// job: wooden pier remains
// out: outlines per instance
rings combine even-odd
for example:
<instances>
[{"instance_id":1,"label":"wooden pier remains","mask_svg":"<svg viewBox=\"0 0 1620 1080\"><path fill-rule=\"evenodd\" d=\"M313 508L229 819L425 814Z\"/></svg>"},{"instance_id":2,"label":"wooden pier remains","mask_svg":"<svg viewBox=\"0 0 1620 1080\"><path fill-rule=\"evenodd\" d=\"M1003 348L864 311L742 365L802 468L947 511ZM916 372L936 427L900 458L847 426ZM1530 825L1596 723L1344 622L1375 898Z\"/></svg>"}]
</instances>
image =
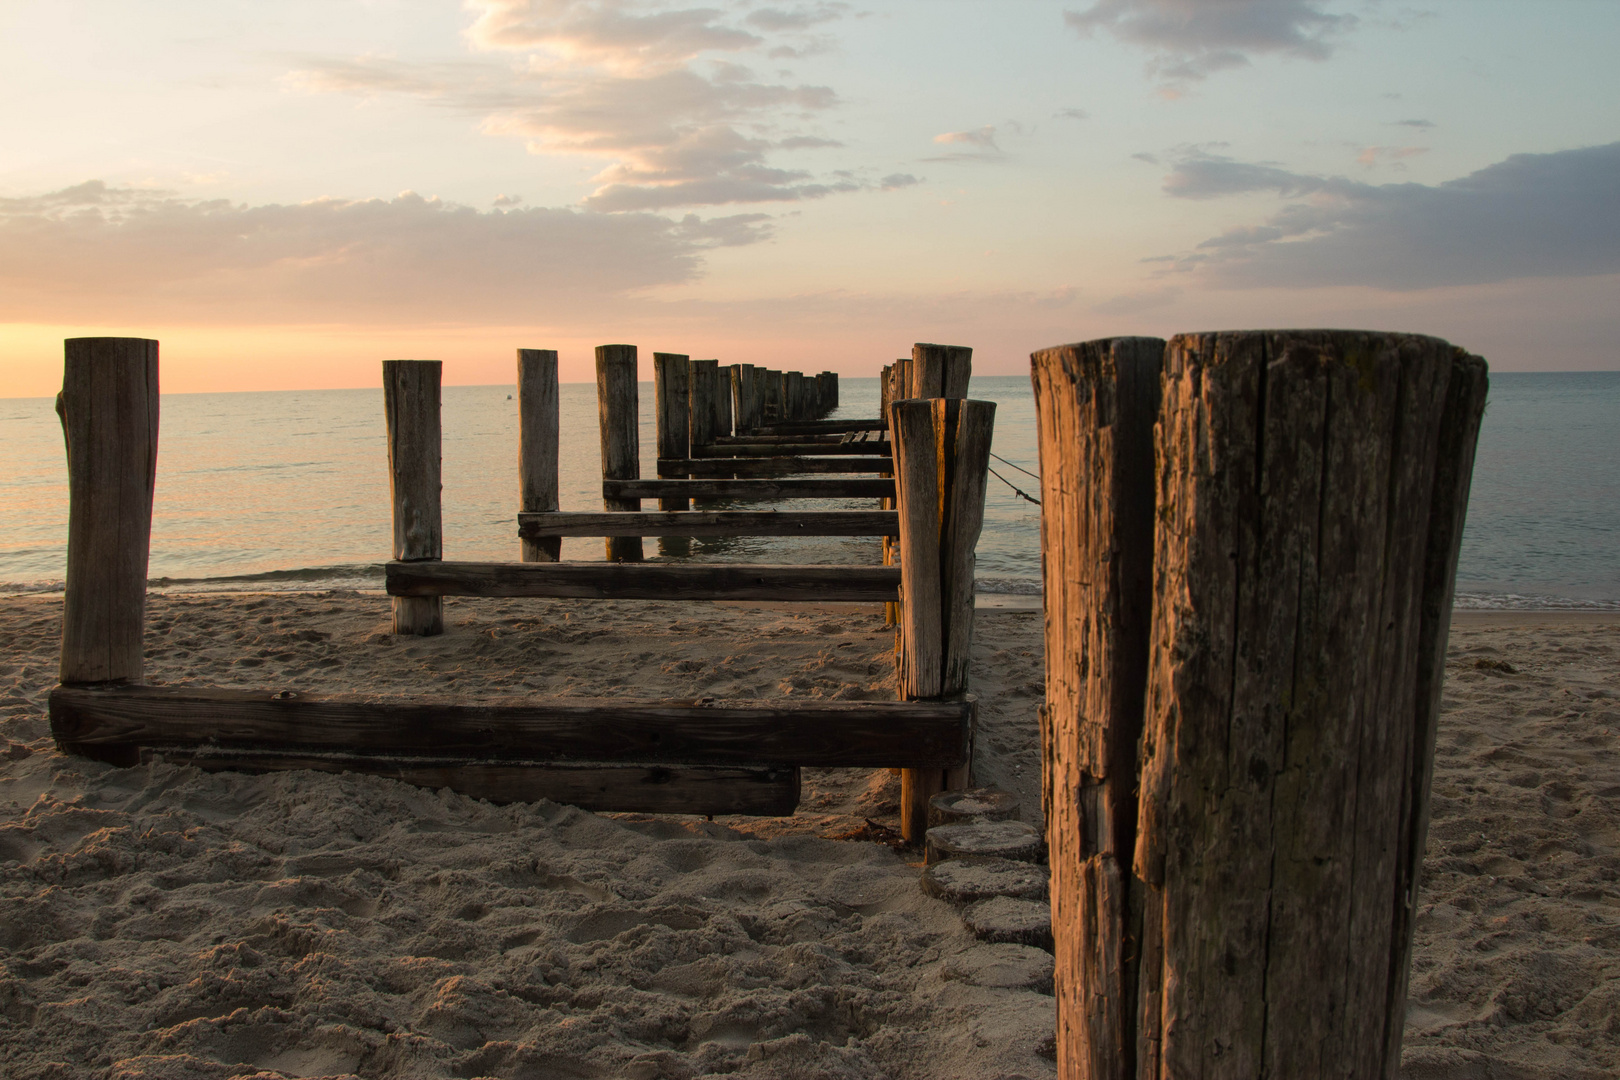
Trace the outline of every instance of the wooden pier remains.
<instances>
[{"instance_id":1,"label":"wooden pier remains","mask_svg":"<svg viewBox=\"0 0 1620 1080\"><path fill-rule=\"evenodd\" d=\"M52 730L60 748L126 766L158 755L210 769L364 771L501 801L552 798L595 809L653 812L787 814L797 805L800 767L860 765L963 776L970 758L973 701L958 693L885 703L775 703L745 706L528 700L471 704L311 695L292 688L256 691L141 685L141 640L157 434L157 343L133 338L69 342L61 409L70 450L71 518L62 683L50 696ZM443 596L892 601L900 597L906 571L897 567L643 563L641 536L897 536L903 510L697 511L685 509L692 498L849 498L907 500L894 479L853 475L893 468L885 438L866 439L862 454L850 453L843 440L883 432L862 420L842 432L749 433L740 444L717 397L746 378L679 354L655 354L660 470L676 474L648 480L639 476L635 346L614 344L596 350L605 512L563 512L558 506L557 354L548 350L518 350L520 562L446 562L442 553L440 363L392 360L383 365L396 556L385 569L398 634L440 634ZM789 423L823 423L836 398L836 377L797 380ZM607 563L559 561L563 536L605 536ZM691 422L707 416L709 456L692 456ZM693 407L692 385L714 388L708 403ZM641 512L646 497L679 507ZM932 487L916 497L931 504L940 496Z\"/></svg>"},{"instance_id":2,"label":"wooden pier remains","mask_svg":"<svg viewBox=\"0 0 1620 1080\"><path fill-rule=\"evenodd\" d=\"M1369 332L1275 331L1107 339L1045 350L1031 357L1040 444L1047 653L1043 748L1058 1012L1057 1058L1060 1077L1123 1080L1144 1076L1392 1078L1397 1074L1453 580L1486 384L1485 362L1435 338Z\"/></svg>"}]
</instances>

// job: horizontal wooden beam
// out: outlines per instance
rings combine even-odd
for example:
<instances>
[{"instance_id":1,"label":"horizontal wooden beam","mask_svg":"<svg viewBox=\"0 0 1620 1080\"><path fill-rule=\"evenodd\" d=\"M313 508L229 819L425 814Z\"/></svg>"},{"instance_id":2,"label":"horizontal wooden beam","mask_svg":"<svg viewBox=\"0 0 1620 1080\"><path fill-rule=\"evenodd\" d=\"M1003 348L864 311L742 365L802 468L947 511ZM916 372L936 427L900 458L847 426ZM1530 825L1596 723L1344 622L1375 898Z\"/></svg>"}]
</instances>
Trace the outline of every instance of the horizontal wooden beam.
<instances>
[{"instance_id":1,"label":"horizontal wooden beam","mask_svg":"<svg viewBox=\"0 0 1620 1080\"><path fill-rule=\"evenodd\" d=\"M583 536L898 536L898 514L894 511L872 510L868 511L685 511L663 512L534 512L518 514L519 535L526 538Z\"/></svg>"},{"instance_id":2,"label":"horizontal wooden beam","mask_svg":"<svg viewBox=\"0 0 1620 1080\"><path fill-rule=\"evenodd\" d=\"M446 562L428 560L385 564L386 592L391 596L454 596L696 600L838 601L896 601L901 574L899 567L848 565L815 566L681 563L621 563L575 562L539 563Z\"/></svg>"},{"instance_id":3,"label":"horizontal wooden beam","mask_svg":"<svg viewBox=\"0 0 1620 1080\"><path fill-rule=\"evenodd\" d=\"M657 469L660 476L701 478L724 477L756 478L787 476L799 474L866 473L888 473L894 469L892 458L885 456L833 456L817 457L796 456L771 458L657 459Z\"/></svg>"},{"instance_id":4,"label":"horizontal wooden beam","mask_svg":"<svg viewBox=\"0 0 1620 1080\"><path fill-rule=\"evenodd\" d=\"M972 706L967 702L875 702L780 704L740 707L616 700L558 699L479 704L229 689L192 686L105 685L55 688L49 698L51 732L63 751L129 764L141 747L181 747L356 754L380 753L511 762L850 767L956 767L966 762Z\"/></svg>"},{"instance_id":5,"label":"horizontal wooden beam","mask_svg":"<svg viewBox=\"0 0 1620 1080\"><path fill-rule=\"evenodd\" d=\"M830 479L808 478L773 479L603 479L603 491L605 499L661 498L728 499L857 498L892 499L896 496L893 479L875 478L844 478Z\"/></svg>"},{"instance_id":6,"label":"horizontal wooden beam","mask_svg":"<svg viewBox=\"0 0 1620 1080\"><path fill-rule=\"evenodd\" d=\"M755 435L751 434L718 436L708 445L715 446L742 444L770 444L803 443L819 446L839 444L847 434L834 432L821 434L810 433L793 435Z\"/></svg>"},{"instance_id":7,"label":"horizontal wooden beam","mask_svg":"<svg viewBox=\"0 0 1620 1080\"><path fill-rule=\"evenodd\" d=\"M882 419L854 419L846 420L834 419L830 420L798 421L772 421L753 430L756 434L771 435L815 434L883 430L888 426Z\"/></svg>"},{"instance_id":8,"label":"horizontal wooden beam","mask_svg":"<svg viewBox=\"0 0 1620 1080\"><path fill-rule=\"evenodd\" d=\"M789 457L796 455L829 455L833 456L866 455L880 456L886 454L889 445L882 442L829 442L825 443L797 442L763 443L734 443L695 445L691 447L691 457L700 459Z\"/></svg>"},{"instance_id":9,"label":"horizontal wooden beam","mask_svg":"<svg viewBox=\"0 0 1620 1080\"><path fill-rule=\"evenodd\" d=\"M162 746L140 748L139 761L146 762L160 755L167 761L213 771L258 773L303 770L362 773L381 776L432 789L446 788L497 804L524 803L544 799L593 811L612 812L788 816L797 808L800 791L800 770L787 766L721 767L606 764L550 764L531 762L491 762L465 758L434 758L401 756Z\"/></svg>"}]
</instances>

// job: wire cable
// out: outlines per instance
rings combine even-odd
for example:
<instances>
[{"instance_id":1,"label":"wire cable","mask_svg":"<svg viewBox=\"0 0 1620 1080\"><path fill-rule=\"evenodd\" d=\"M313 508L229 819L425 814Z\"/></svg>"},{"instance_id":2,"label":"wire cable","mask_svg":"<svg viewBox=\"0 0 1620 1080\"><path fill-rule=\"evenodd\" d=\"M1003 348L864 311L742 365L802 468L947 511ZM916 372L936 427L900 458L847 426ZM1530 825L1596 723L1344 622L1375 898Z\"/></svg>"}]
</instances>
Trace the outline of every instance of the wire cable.
<instances>
[{"instance_id":1,"label":"wire cable","mask_svg":"<svg viewBox=\"0 0 1620 1080\"><path fill-rule=\"evenodd\" d=\"M989 469L990 474L995 476L1012 489L1015 495L1024 499L1038 506L1042 504L1039 500L1030 496L1018 488L1000 474L993 469Z\"/></svg>"},{"instance_id":2,"label":"wire cable","mask_svg":"<svg viewBox=\"0 0 1620 1080\"><path fill-rule=\"evenodd\" d=\"M992 451L990 455L1005 464L1039 480L1040 478L1039 474L1031 471L996 454Z\"/></svg>"}]
</instances>

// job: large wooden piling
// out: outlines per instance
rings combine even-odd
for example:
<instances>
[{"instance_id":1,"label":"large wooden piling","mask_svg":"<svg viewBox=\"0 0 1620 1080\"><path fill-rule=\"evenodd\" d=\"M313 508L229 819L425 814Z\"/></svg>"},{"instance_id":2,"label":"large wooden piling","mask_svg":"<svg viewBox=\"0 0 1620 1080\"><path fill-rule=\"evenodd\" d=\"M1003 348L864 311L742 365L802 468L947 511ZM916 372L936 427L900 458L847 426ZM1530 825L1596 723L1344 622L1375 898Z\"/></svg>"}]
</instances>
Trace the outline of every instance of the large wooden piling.
<instances>
[{"instance_id":1,"label":"large wooden piling","mask_svg":"<svg viewBox=\"0 0 1620 1080\"><path fill-rule=\"evenodd\" d=\"M442 367L440 361L396 360L382 362L393 516L393 559L403 561L437 560L442 558L441 469L441 389ZM443 633L442 599L435 597L393 597L393 633L428 636Z\"/></svg>"},{"instance_id":2,"label":"large wooden piling","mask_svg":"<svg viewBox=\"0 0 1620 1080\"><path fill-rule=\"evenodd\" d=\"M597 346L596 364L602 468L604 480L634 480L640 478L638 414L637 350L634 345L617 344ZM640 561L644 558L641 537L607 537L606 556L609 561ZM604 496L604 509L609 511L640 510L640 499Z\"/></svg>"},{"instance_id":3,"label":"large wooden piling","mask_svg":"<svg viewBox=\"0 0 1620 1080\"><path fill-rule=\"evenodd\" d=\"M720 390L718 361L710 359L690 361L691 398L690 403L690 419L691 441L694 446L706 446L713 443L717 434L718 398Z\"/></svg>"},{"instance_id":4,"label":"large wooden piling","mask_svg":"<svg viewBox=\"0 0 1620 1080\"><path fill-rule=\"evenodd\" d=\"M734 432L732 380L736 365L719 365L718 370L718 384L716 392L716 414L714 435L716 440L732 436Z\"/></svg>"},{"instance_id":5,"label":"large wooden piling","mask_svg":"<svg viewBox=\"0 0 1620 1080\"><path fill-rule=\"evenodd\" d=\"M660 462L690 457L690 360L686 354L654 353L654 359L657 456ZM666 498L659 501L660 510L679 511L690 509L690 501L683 498ZM666 472L660 464L658 477L676 478L685 477L684 473Z\"/></svg>"},{"instance_id":6,"label":"large wooden piling","mask_svg":"<svg viewBox=\"0 0 1620 1080\"><path fill-rule=\"evenodd\" d=\"M969 388L972 350L967 347L919 343L914 345L912 358L908 372L909 397L917 398L965 398Z\"/></svg>"},{"instance_id":7,"label":"large wooden piling","mask_svg":"<svg viewBox=\"0 0 1620 1080\"><path fill-rule=\"evenodd\" d=\"M1146 685L1154 519L1154 424L1157 419L1164 340L1119 337L1035 353L1032 369L1042 464L1042 541L1047 653L1046 700L1042 710L1043 798L1049 841L1053 919L1067 931L1057 936L1055 988L1063 1037L1070 1040L1064 1077L1135 1080L1126 1065L1135 1024L1135 971L1125 954L1141 934L1132 919L1128 888L1136 822L1136 757Z\"/></svg>"},{"instance_id":8,"label":"large wooden piling","mask_svg":"<svg viewBox=\"0 0 1620 1080\"><path fill-rule=\"evenodd\" d=\"M65 340L63 387L56 404L66 444L70 498L60 677L62 684L140 681L143 673L144 613L159 422L159 346L156 340L132 338L77 338Z\"/></svg>"},{"instance_id":9,"label":"large wooden piling","mask_svg":"<svg viewBox=\"0 0 1620 1080\"><path fill-rule=\"evenodd\" d=\"M921 700L959 697L967 692L974 605L974 551L982 526L985 488L995 409L993 402L906 399L891 404L902 577L899 636L899 689L904 700ZM927 800L949 786L966 786L966 775L948 776L944 770L907 770L902 771L901 830L909 842L920 842L927 825Z\"/></svg>"},{"instance_id":10,"label":"large wooden piling","mask_svg":"<svg viewBox=\"0 0 1620 1080\"><path fill-rule=\"evenodd\" d=\"M754 382L753 365L737 364L730 367L730 390L732 398L733 429L737 436L749 435L757 424L754 414L753 403Z\"/></svg>"},{"instance_id":11,"label":"large wooden piling","mask_svg":"<svg viewBox=\"0 0 1620 1080\"><path fill-rule=\"evenodd\" d=\"M1059 1076L1313 1076L1379 1079L1396 1076L1452 582L1486 380L1484 362L1431 337L1359 332L1293 331L1182 335L1165 346L1153 463L1141 449L1151 427L1151 344L1102 342L1034 355L1041 448L1048 643L1045 733L1059 1013ZM1151 566L1132 556L1148 512L1155 523ZM1139 623L1145 579L1153 612L1144 643ZM1141 506L1142 479L1157 471L1154 505Z\"/></svg>"},{"instance_id":12,"label":"large wooden piling","mask_svg":"<svg viewBox=\"0 0 1620 1080\"><path fill-rule=\"evenodd\" d=\"M520 509L526 513L555 511L559 509L559 394L556 350L517 349L518 381ZM522 562L556 562L561 556L561 537L520 537Z\"/></svg>"}]
</instances>

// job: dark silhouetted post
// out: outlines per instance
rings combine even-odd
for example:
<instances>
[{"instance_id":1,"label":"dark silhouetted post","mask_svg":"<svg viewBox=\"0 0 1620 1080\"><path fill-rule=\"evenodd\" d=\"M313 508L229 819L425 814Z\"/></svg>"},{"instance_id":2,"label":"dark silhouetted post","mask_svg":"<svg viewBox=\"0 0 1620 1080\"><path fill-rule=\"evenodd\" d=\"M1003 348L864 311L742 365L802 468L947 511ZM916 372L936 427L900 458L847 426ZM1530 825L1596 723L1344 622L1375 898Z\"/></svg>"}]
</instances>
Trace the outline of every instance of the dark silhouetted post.
<instances>
[{"instance_id":1,"label":"dark silhouetted post","mask_svg":"<svg viewBox=\"0 0 1620 1080\"><path fill-rule=\"evenodd\" d=\"M545 512L559 510L559 394L556 350L517 349L518 381L520 506L524 512ZM560 557L562 537L524 537L520 539L522 562L557 562Z\"/></svg>"}]
</instances>

